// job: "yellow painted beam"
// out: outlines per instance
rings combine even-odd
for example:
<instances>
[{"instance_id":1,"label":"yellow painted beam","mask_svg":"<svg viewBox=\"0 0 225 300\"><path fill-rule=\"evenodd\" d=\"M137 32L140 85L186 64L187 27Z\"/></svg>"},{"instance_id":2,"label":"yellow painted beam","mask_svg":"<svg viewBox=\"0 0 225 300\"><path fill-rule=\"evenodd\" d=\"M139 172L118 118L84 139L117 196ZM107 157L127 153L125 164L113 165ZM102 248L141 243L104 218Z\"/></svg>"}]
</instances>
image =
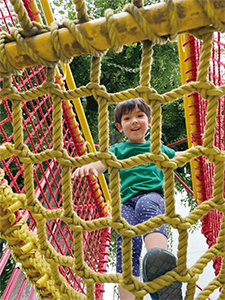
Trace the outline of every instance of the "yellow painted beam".
<instances>
[{"instance_id":1,"label":"yellow painted beam","mask_svg":"<svg viewBox=\"0 0 225 300\"><path fill-rule=\"evenodd\" d=\"M197 0L174 0L177 10L177 21L178 33L182 33L194 29L205 26L210 25L210 21L204 12L201 6ZM119 43L123 45L144 40L147 38L140 26L129 13L123 12L114 15L115 25L115 30ZM78 24L77 28L89 44L98 50L105 50L112 47L108 36L105 18L100 18L82 24ZM146 20L154 33L159 36L165 36L169 35L169 21L167 9L165 2L138 9ZM58 60L51 39L51 33L47 32L30 38L26 38L26 41L33 51L39 54L39 56L51 62ZM11 42L6 44L6 54L7 58L13 67L18 69L22 69L36 64L20 47L16 42ZM76 40L67 28L63 28L59 30L59 40L64 53L68 58L85 54L86 52ZM225 0L210 0L216 15L221 22L225 23ZM0 72L5 73L6 71L0 63Z\"/></svg>"},{"instance_id":2,"label":"yellow painted beam","mask_svg":"<svg viewBox=\"0 0 225 300\"><path fill-rule=\"evenodd\" d=\"M183 44L189 40L188 34L182 34L178 36L178 47L179 51L180 65L182 84L186 84L188 79L190 79L192 76L191 72L186 73L186 71L190 70L192 66L191 65L191 59L184 61L184 60L191 55L190 50L189 43L183 47ZM196 142L192 141L191 136L191 132L195 132L198 130L196 129L195 108L193 107L194 101L194 96L183 96L184 107L185 111L185 116L187 135L188 144L188 148L191 148L193 146L197 146ZM199 168L199 164L197 160L191 160L190 164L191 168L192 183L193 189L194 197L197 201L199 203L202 196L201 191L201 187L200 183L197 179L196 175L200 174Z\"/></svg>"}]
</instances>

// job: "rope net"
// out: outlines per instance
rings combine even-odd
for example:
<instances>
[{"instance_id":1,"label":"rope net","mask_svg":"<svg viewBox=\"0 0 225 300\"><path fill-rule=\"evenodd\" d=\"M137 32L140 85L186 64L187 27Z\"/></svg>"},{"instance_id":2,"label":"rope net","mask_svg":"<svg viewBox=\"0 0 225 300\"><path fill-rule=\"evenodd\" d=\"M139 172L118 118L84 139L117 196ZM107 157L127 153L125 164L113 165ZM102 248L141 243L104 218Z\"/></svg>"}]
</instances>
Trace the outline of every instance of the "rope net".
<instances>
[{"instance_id":1,"label":"rope net","mask_svg":"<svg viewBox=\"0 0 225 300\"><path fill-rule=\"evenodd\" d=\"M76 29L75 23L89 21L84 1L75 1L78 20L74 22L64 21L63 25L71 30L84 49L92 55L90 81L87 85L71 90L62 90L55 80L57 62L49 62L41 58L29 48L24 37L44 32L54 33L54 48L59 58L65 63L71 61L63 53L59 46L57 32L59 26L55 23L49 27L30 21L21 1L11 1L20 23L21 29L14 27L9 34L1 33L1 62L8 73L3 75L1 97L6 116L1 123L5 146L1 148L1 157L9 182L3 178L5 173L1 170L1 199L1 217L4 221L4 225L1 229L1 237L6 239L16 261L20 262L29 281L35 285L40 299L99 299L98 287L105 282L118 283L135 295L135 299L142 299L145 295L177 280L188 283L185 299L193 299L197 280L207 264L216 257L225 257L225 220L223 214L225 209L224 196L224 165L225 157L223 136L220 140L220 145L214 143L214 137L218 130L218 110L224 118L224 107L220 99L224 101L225 87L223 78L218 85L208 80L212 70L210 63L213 35L214 31L224 31L224 26L216 16L209 1L198 1L211 21L211 26L189 32L202 41L196 82L190 81L176 89L161 95L149 86L153 43L163 43L169 39L175 39L177 34L176 7L172 1L166 0L170 22L170 36L161 38L152 32L137 8L143 6L142 0L125 6L124 11L129 12L139 24L149 40L142 42L143 54L140 69L140 85L132 89L112 94L107 93L105 87L99 85L100 80L101 58L104 52L93 49ZM165 195L166 213L153 218L144 223L132 226L121 218L120 209L119 169L129 168L149 162L155 163L165 174ZM116 103L135 97L141 97L151 106L152 116L150 153L119 161L108 149L109 145L108 128L108 103ZM200 95L207 111L206 117L203 116L205 126L201 136L203 140L180 157L171 159L160 152L161 130L161 105L193 93ZM141 283L132 276L131 253L133 236L140 235L159 227L163 224L169 224L179 231L178 259L176 268L151 282ZM212 189L207 201L201 201L196 209L183 219L175 210L173 170L201 157L208 160L213 167L209 177L213 178ZM99 106L99 151L95 153L82 152L80 157L69 122L68 111L64 106L65 101L93 94ZM221 224L216 243L207 250L192 267L187 268L187 255L188 229L213 210L217 210L221 216ZM71 173L76 167L100 160L108 167L111 202L111 216L108 215L102 202L91 196L91 190L88 180L71 181ZM123 274L103 274L107 245L106 240L109 226L122 234ZM5 54L5 43L15 39L25 52L39 65L45 66L29 68L22 74L9 63ZM225 299L225 263L221 261L221 268L217 275L198 295L195 299L206 299L216 288L221 288L219 299ZM105 14L109 36L113 49L118 52L122 49L115 35L112 10L107 10ZM17 16L11 14L12 21ZM202 130L204 122L200 120ZM102 254L104 259L99 262ZM9 134L11 128L14 134Z\"/></svg>"},{"instance_id":2,"label":"rope net","mask_svg":"<svg viewBox=\"0 0 225 300\"><path fill-rule=\"evenodd\" d=\"M52 121L53 107L51 98L49 94L45 94L35 98L31 101L23 102L21 106L21 111L23 118L22 122L24 143L32 153L40 153L52 147L53 143L53 128ZM34 194L36 199L48 210L53 210L62 208L62 193L61 184L62 180L60 163L53 157L48 160L41 162L32 165L33 169L34 183ZM72 186L73 211L84 220L89 220L96 219L107 216L106 204L100 202L101 194L96 195L96 179L86 178L73 181ZM106 268L108 243L110 239L110 233L108 228L107 228L82 233L83 245L83 258L85 262L92 270L100 272L106 272ZM58 218L47 219L46 226L46 238L56 252L66 256L74 257L73 247L74 239L73 231L65 222ZM73 157L80 156L86 153L87 149L85 142L81 135L79 128L74 129L71 123L75 115L70 116L68 112L72 108L64 102L62 103L63 115L62 125L63 147ZM13 191L20 194L25 193L23 163L15 153L10 159L2 160L2 166L6 174L5 178L10 182L9 186ZM20 92L31 90L46 81L46 68L43 66L35 66L25 70L21 75L12 76L13 86ZM9 143L14 141L13 126L13 112L11 103L7 98L3 98L1 106L1 120L0 124L1 128L2 139L1 143L5 142ZM85 294L85 284L80 276L74 273L71 267L65 267L60 264L58 272L65 277L69 285L81 293ZM10 24L15 27L18 23L17 15L10 12L12 7L4 0L4 7L1 7L2 19L1 30L7 28L10 34ZM28 225L28 231L37 232L37 223L31 212L22 207L24 211L16 212L16 218L17 226L25 220ZM95 284L95 293L96 299L102 299L103 286L100 284ZM35 16L26 1L25 5L28 10L31 21ZM27 243L21 239L20 244L22 248ZM14 248L9 241L8 249L15 250ZM29 271L27 279L33 283L36 281L29 277ZM3 297L11 298L8 291ZM37 278L43 276L43 271ZM14 259L18 261L17 257L13 255ZM7 238L3 233L2 238ZM56 81L60 82L60 76ZM3 179L3 171L0 178ZM4 187L4 179L2 183Z\"/></svg>"}]
</instances>

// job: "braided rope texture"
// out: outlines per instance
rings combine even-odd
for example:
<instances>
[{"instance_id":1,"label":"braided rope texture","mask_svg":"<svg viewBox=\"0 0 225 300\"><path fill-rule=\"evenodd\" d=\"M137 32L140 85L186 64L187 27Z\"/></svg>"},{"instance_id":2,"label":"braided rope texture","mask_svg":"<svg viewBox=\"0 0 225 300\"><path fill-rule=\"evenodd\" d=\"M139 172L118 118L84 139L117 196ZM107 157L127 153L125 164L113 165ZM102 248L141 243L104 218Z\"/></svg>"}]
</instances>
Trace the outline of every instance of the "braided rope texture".
<instances>
[{"instance_id":1,"label":"braided rope texture","mask_svg":"<svg viewBox=\"0 0 225 300\"><path fill-rule=\"evenodd\" d=\"M225 217L223 217L217 243L205 252L191 268L187 268L187 255L188 229L210 211L216 209L224 214L225 210L224 191L224 172L225 154L213 145L217 114L218 98L225 95L225 85L218 87L207 81L207 77L212 46L213 31L217 30L224 31L224 25L220 23L213 12L209 1L198 1L212 20L212 26L190 32L201 39L203 44L200 60L197 81L188 83L162 95L149 86L153 43L165 43L169 38L176 39L176 12L172 1L166 0L171 22L170 26L171 36L167 38L161 38L153 33L137 8L143 5L142 1L126 5L124 10L132 14L150 40L143 42L143 54L140 71L140 85L135 88L111 94L107 93L105 87L99 85L102 52L92 49L77 30L74 22L65 21L64 23L76 37L79 42L93 56L91 67L91 80L87 85L73 90L63 91L54 81L57 62L51 63L44 61L31 51L25 41L24 37L49 30L54 31L53 44L60 59L66 63L69 61L58 47L57 31L59 27L54 23L51 29L29 20L19 1L10 0L23 23L21 23L22 29L14 29L11 35L1 34L1 43L2 63L9 73L4 78L1 99L6 97L12 102L13 118L14 144L8 143L4 144L5 150L0 153L2 159L6 159L16 154L24 166L25 195L14 194L4 178L4 173L0 172L0 204L6 212L3 221L10 224L9 228L1 233L1 237L7 239L15 259L21 263L29 281L35 285L40 299L94 299L94 283L118 283L134 294L136 300L141 299L148 293L156 290L177 280L188 283L185 300L194 299L196 282L206 266L216 256L225 257ZM129 225L121 216L119 180L119 170L129 168L151 162L155 163L165 173L165 195L166 213L134 226ZM179 157L171 159L160 152L161 128L161 106L196 91L208 102L207 115L203 146L195 146ZM116 103L135 97L141 97L152 107L151 152L127 159L119 160L107 150L109 145L108 130L109 126L108 113L108 103ZM133 278L131 261L132 237L143 234L155 228L159 228L163 224L169 224L179 232L179 238L177 268L148 283L142 283ZM73 211L71 185L71 168L81 166L98 160L102 161L108 168L110 176L111 216L90 221L84 221ZM100 147L98 152L74 158L69 156L62 144L62 101L83 97L93 95L99 106L99 133ZM174 182L173 171L200 156L204 156L215 165L213 198L202 203L184 219L175 211ZM82 233L90 230L111 227L123 235L122 251L123 255L123 274L101 274L90 269L83 260L83 248ZM22 116L21 103L46 94L50 94L54 109L53 115L54 141L52 149L34 155L23 142ZM5 41L16 40L29 56L39 63L47 66L47 80L39 87L20 93L12 86L11 73L17 74L19 71L10 66L4 53ZM54 157L60 163L62 172L63 209L48 210L34 196L34 181L32 164L41 163ZM45 228L46 219L62 219L74 231L74 258L58 254L47 240ZM74 290L58 270L58 265L70 267L86 283L86 297ZM199 294L196 299L200 300L205 299L217 288L221 288L220 300L225 299L225 259L219 274ZM18 217L18 207L29 210L37 221L37 236L29 231L23 218ZM115 51L119 52L121 48L113 31L113 15L109 10L106 14L109 33ZM77 8L79 22L89 21L84 1L74 0ZM22 239L27 246L18 244Z\"/></svg>"}]
</instances>

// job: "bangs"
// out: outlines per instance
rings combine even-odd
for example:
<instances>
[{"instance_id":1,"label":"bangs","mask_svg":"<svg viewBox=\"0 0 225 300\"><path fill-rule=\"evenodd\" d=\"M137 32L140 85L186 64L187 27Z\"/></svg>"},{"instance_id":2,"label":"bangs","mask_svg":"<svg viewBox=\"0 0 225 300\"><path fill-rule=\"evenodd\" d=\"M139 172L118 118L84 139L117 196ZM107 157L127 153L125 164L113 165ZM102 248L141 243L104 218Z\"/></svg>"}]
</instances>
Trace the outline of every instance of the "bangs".
<instances>
[{"instance_id":1,"label":"bangs","mask_svg":"<svg viewBox=\"0 0 225 300\"><path fill-rule=\"evenodd\" d=\"M128 113L135 109L136 106L147 115L148 119L151 115L151 110L150 108L142 98L134 98L118 103L117 105L114 112L114 117L115 123L117 123L121 124L121 119L123 115Z\"/></svg>"}]
</instances>

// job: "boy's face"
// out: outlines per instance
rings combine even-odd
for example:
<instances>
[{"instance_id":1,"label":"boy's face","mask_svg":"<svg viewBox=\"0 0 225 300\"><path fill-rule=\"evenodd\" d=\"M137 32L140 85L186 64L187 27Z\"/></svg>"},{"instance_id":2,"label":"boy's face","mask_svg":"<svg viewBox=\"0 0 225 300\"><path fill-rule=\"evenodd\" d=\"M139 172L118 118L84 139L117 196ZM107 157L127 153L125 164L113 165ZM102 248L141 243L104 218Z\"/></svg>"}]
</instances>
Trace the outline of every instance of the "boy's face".
<instances>
[{"instance_id":1,"label":"boy's face","mask_svg":"<svg viewBox=\"0 0 225 300\"><path fill-rule=\"evenodd\" d=\"M145 135L151 123L151 117L149 118L148 119L147 115L136 106L132 111L124 113L122 116L121 120L121 124L117 123L116 124L117 129L121 132L125 132L124 133L128 138L128 142L133 143L144 143L146 142L145 137Z\"/></svg>"}]
</instances>

